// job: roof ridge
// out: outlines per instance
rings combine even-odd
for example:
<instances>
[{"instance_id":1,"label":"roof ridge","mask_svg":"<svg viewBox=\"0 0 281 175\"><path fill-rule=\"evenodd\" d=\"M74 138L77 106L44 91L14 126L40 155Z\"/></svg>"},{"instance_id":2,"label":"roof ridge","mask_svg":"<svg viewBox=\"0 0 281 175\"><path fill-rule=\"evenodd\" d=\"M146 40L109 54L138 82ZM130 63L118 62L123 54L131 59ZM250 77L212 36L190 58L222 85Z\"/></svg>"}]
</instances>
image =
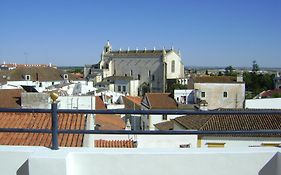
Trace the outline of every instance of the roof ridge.
<instances>
[{"instance_id":1,"label":"roof ridge","mask_svg":"<svg viewBox=\"0 0 281 175\"><path fill-rule=\"evenodd\" d=\"M206 116L211 117L198 129L201 130L202 130L205 125L207 125L207 123L216 115L211 116L213 115L208 115Z\"/></svg>"}]
</instances>

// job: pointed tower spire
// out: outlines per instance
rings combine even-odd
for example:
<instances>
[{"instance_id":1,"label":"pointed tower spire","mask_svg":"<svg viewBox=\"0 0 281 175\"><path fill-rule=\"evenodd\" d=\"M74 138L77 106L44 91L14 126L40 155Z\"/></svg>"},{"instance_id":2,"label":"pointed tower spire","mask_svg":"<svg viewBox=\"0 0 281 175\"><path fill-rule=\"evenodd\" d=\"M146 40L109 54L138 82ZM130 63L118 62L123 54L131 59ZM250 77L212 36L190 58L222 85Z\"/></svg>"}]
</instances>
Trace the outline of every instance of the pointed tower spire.
<instances>
[{"instance_id":1,"label":"pointed tower spire","mask_svg":"<svg viewBox=\"0 0 281 175\"><path fill-rule=\"evenodd\" d=\"M162 54L165 55L166 55L166 51L165 47L163 47Z\"/></svg>"}]
</instances>

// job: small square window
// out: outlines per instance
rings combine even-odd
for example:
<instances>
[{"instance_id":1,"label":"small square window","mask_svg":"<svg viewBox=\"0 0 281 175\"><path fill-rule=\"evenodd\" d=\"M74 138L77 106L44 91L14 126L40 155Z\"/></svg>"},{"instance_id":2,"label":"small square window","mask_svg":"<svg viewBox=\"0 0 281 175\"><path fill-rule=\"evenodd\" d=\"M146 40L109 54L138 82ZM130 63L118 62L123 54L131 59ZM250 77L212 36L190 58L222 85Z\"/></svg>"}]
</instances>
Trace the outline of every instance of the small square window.
<instances>
[{"instance_id":1,"label":"small square window","mask_svg":"<svg viewBox=\"0 0 281 175\"><path fill-rule=\"evenodd\" d=\"M126 86L123 86L123 92L126 92Z\"/></svg>"},{"instance_id":2,"label":"small square window","mask_svg":"<svg viewBox=\"0 0 281 175\"><path fill-rule=\"evenodd\" d=\"M226 98L227 98L227 94L228 96L227 92L223 92L223 97Z\"/></svg>"},{"instance_id":3,"label":"small square window","mask_svg":"<svg viewBox=\"0 0 281 175\"><path fill-rule=\"evenodd\" d=\"M118 86L118 92L121 92L121 86Z\"/></svg>"},{"instance_id":4,"label":"small square window","mask_svg":"<svg viewBox=\"0 0 281 175\"><path fill-rule=\"evenodd\" d=\"M167 116L168 115L164 114L163 113L162 120L167 120Z\"/></svg>"},{"instance_id":5,"label":"small square window","mask_svg":"<svg viewBox=\"0 0 281 175\"><path fill-rule=\"evenodd\" d=\"M206 95L205 92L201 92L201 96L203 99Z\"/></svg>"}]
</instances>

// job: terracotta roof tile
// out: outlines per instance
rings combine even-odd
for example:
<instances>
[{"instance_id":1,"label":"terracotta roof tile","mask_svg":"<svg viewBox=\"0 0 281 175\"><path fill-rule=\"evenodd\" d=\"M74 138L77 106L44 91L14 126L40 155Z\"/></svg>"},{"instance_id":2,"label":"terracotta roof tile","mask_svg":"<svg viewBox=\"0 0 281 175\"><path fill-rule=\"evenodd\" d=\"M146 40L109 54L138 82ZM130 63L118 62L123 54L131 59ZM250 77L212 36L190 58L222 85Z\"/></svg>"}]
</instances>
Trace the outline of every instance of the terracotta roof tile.
<instances>
[{"instance_id":1,"label":"terracotta roof tile","mask_svg":"<svg viewBox=\"0 0 281 175\"><path fill-rule=\"evenodd\" d=\"M141 109L141 104L142 98L137 96L123 96L122 99L123 97L124 104L126 109Z\"/></svg>"},{"instance_id":2,"label":"terracotta roof tile","mask_svg":"<svg viewBox=\"0 0 281 175\"><path fill-rule=\"evenodd\" d=\"M24 91L21 89L1 89L0 92L0 108L20 108L21 106L21 93Z\"/></svg>"},{"instance_id":3,"label":"terracotta roof tile","mask_svg":"<svg viewBox=\"0 0 281 175\"><path fill-rule=\"evenodd\" d=\"M103 101L101 96L96 96L95 99L96 99L95 102L95 109L98 110L105 110L106 108L106 107Z\"/></svg>"},{"instance_id":4,"label":"terracotta roof tile","mask_svg":"<svg viewBox=\"0 0 281 175\"><path fill-rule=\"evenodd\" d=\"M6 113L2 112L0 115L0 128L18 128L41 129L51 129L51 114L47 113ZM0 133L0 145L19 145L36 146L40 146L51 147L51 134L33 133ZM59 113L59 129L85 129L85 123L86 117L81 114L71 114ZM83 134L59 134L59 145L62 147L81 147L83 142Z\"/></svg>"},{"instance_id":5,"label":"terracotta roof tile","mask_svg":"<svg viewBox=\"0 0 281 175\"><path fill-rule=\"evenodd\" d=\"M229 115L225 114L223 115L192 115L174 118L176 119L173 120L185 128L189 130L198 130L221 131L226 130L230 131L241 130L281 130L281 114L241 114L237 114ZM280 137L281 135L267 134L255 135L258 136L265 136ZM238 135L241 136L252 136L250 135ZM231 136L239 136L237 135L228 135Z\"/></svg>"},{"instance_id":6,"label":"terracotta roof tile","mask_svg":"<svg viewBox=\"0 0 281 175\"><path fill-rule=\"evenodd\" d=\"M97 114L95 117L95 125L99 125L99 130L124 130L126 126L125 127L125 122L122 120L120 115L106 114Z\"/></svg>"},{"instance_id":7,"label":"terracotta roof tile","mask_svg":"<svg viewBox=\"0 0 281 175\"><path fill-rule=\"evenodd\" d=\"M133 140L105 140L99 139L101 140L95 140L94 143L95 147L104 148L135 148L136 146L136 145Z\"/></svg>"},{"instance_id":8,"label":"terracotta roof tile","mask_svg":"<svg viewBox=\"0 0 281 175\"><path fill-rule=\"evenodd\" d=\"M106 114L96 114L95 119L95 125L99 125L99 130L121 130L125 129L125 122L122 120L120 115ZM106 110L105 104L104 103L101 98L101 97L96 96L96 109L99 110Z\"/></svg>"},{"instance_id":9,"label":"terracotta roof tile","mask_svg":"<svg viewBox=\"0 0 281 175\"><path fill-rule=\"evenodd\" d=\"M143 99L142 104L144 104L144 101L147 100L148 102L148 108L151 109L177 109L178 107L178 106L175 100L172 98L170 93L146 93L144 98Z\"/></svg>"},{"instance_id":10,"label":"terracotta roof tile","mask_svg":"<svg viewBox=\"0 0 281 175\"><path fill-rule=\"evenodd\" d=\"M173 130L174 126L174 122L172 121L165 121L167 122L163 122L155 124L153 125L159 130Z\"/></svg>"}]
</instances>

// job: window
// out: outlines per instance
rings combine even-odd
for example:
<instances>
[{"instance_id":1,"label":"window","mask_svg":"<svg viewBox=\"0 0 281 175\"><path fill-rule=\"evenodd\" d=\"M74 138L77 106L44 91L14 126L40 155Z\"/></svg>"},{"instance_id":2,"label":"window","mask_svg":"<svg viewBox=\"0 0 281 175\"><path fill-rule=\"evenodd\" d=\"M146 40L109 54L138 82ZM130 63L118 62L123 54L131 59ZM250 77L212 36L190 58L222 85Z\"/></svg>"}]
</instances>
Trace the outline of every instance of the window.
<instances>
[{"instance_id":1,"label":"window","mask_svg":"<svg viewBox=\"0 0 281 175\"><path fill-rule=\"evenodd\" d=\"M223 97L226 98L227 98L227 92L223 92Z\"/></svg>"},{"instance_id":2,"label":"window","mask_svg":"<svg viewBox=\"0 0 281 175\"><path fill-rule=\"evenodd\" d=\"M138 80L142 79L141 78L140 74L138 74Z\"/></svg>"},{"instance_id":3,"label":"window","mask_svg":"<svg viewBox=\"0 0 281 175\"><path fill-rule=\"evenodd\" d=\"M130 71L130 76L133 76L133 70Z\"/></svg>"},{"instance_id":4,"label":"window","mask_svg":"<svg viewBox=\"0 0 281 175\"><path fill-rule=\"evenodd\" d=\"M190 148L190 144L180 144L179 147L182 148Z\"/></svg>"},{"instance_id":5,"label":"window","mask_svg":"<svg viewBox=\"0 0 281 175\"><path fill-rule=\"evenodd\" d=\"M123 86L123 92L126 92L126 86Z\"/></svg>"},{"instance_id":6,"label":"window","mask_svg":"<svg viewBox=\"0 0 281 175\"><path fill-rule=\"evenodd\" d=\"M118 86L118 92L121 92L121 86Z\"/></svg>"},{"instance_id":7,"label":"window","mask_svg":"<svg viewBox=\"0 0 281 175\"><path fill-rule=\"evenodd\" d=\"M42 82L40 82L39 85L39 87L42 87Z\"/></svg>"},{"instance_id":8,"label":"window","mask_svg":"<svg viewBox=\"0 0 281 175\"><path fill-rule=\"evenodd\" d=\"M206 143L207 147L210 148L224 148L225 144L226 143Z\"/></svg>"},{"instance_id":9,"label":"window","mask_svg":"<svg viewBox=\"0 0 281 175\"><path fill-rule=\"evenodd\" d=\"M148 77L152 76L151 75L151 71L149 69L148 73Z\"/></svg>"},{"instance_id":10,"label":"window","mask_svg":"<svg viewBox=\"0 0 281 175\"><path fill-rule=\"evenodd\" d=\"M68 78L68 74L64 74L63 76L64 80L67 80Z\"/></svg>"},{"instance_id":11,"label":"window","mask_svg":"<svg viewBox=\"0 0 281 175\"><path fill-rule=\"evenodd\" d=\"M203 99L206 95L205 92L201 92L201 96Z\"/></svg>"},{"instance_id":12,"label":"window","mask_svg":"<svg viewBox=\"0 0 281 175\"><path fill-rule=\"evenodd\" d=\"M162 120L167 120L167 115L165 114L162 115Z\"/></svg>"},{"instance_id":13,"label":"window","mask_svg":"<svg viewBox=\"0 0 281 175\"><path fill-rule=\"evenodd\" d=\"M124 75L127 76L127 74Z\"/></svg>"},{"instance_id":14,"label":"window","mask_svg":"<svg viewBox=\"0 0 281 175\"><path fill-rule=\"evenodd\" d=\"M151 80L154 81L155 80L155 76L153 74Z\"/></svg>"},{"instance_id":15,"label":"window","mask_svg":"<svg viewBox=\"0 0 281 175\"><path fill-rule=\"evenodd\" d=\"M176 61L172 60L171 65L171 72L174 73L175 71L175 62Z\"/></svg>"},{"instance_id":16,"label":"window","mask_svg":"<svg viewBox=\"0 0 281 175\"><path fill-rule=\"evenodd\" d=\"M31 79L30 75L25 75L25 80L30 80Z\"/></svg>"}]
</instances>

